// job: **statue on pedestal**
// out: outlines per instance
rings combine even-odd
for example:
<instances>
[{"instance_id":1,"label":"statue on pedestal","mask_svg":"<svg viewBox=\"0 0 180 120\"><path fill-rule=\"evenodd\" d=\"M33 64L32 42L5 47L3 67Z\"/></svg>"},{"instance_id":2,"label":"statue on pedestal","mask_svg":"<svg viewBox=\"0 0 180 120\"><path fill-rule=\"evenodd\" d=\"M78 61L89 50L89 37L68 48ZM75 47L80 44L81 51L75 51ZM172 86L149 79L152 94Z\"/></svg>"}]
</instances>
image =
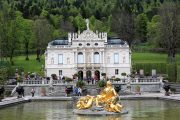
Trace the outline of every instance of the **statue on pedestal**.
<instances>
[{"instance_id":1,"label":"statue on pedestal","mask_svg":"<svg viewBox=\"0 0 180 120\"><path fill-rule=\"evenodd\" d=\"M104 110L108 112L121 112L123 107L119 102L118 104L119 99L119 95L118 95L113 87L111 82L109 81L108 80L105 88L100 94L101 95L94 96L90 96L88 95L79 99L79 101L77 103L76 107L81 110L82 109L89 109L93 107L93 103L95 102L95 110Z\"/></svg>"}]
</instances>

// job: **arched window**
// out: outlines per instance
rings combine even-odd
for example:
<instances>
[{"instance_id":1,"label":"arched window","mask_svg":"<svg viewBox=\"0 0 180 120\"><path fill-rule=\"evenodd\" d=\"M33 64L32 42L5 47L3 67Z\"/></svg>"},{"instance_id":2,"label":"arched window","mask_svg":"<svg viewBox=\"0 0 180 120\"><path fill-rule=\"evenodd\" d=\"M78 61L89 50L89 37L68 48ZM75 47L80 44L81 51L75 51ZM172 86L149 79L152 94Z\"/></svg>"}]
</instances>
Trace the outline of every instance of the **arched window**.
<instances>
[{"instance_id":1,"label":"arched window","mask_svg":"<svg viewBox=\"0 0 180 120\"><path fill-rule=\"evenodd\" d=\"M84 63L84 58L82 57L84 57L82 52L79 52L78 55L78 63Z\"/></svg>"},{"instance_id":2,"label":"arched window","mask_svg":"<svg viewBox=\"0 0 180 120\"><path fill-rule=\"evenodd\" d=\"M95 52L94 55L94 63L100 63L100 56L98 52Z\"/></svg>"}]
</instances>

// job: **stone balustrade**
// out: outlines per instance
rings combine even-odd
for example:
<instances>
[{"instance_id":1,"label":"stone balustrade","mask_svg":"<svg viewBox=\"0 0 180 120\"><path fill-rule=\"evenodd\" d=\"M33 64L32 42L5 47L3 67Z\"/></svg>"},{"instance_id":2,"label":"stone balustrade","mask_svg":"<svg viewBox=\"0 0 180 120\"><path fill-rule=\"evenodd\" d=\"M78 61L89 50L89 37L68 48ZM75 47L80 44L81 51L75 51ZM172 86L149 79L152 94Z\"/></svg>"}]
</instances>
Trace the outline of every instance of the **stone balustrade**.
<instances>
[{"instance_id":1,"label":"stone balustrade","mask_svg":"<svg viewBox=\"0 0 180 120\"><path fill-rule=\"evenodd\" d=\"M120 79L120 81L115 81L112 79L109 80L114 84L146 84L146 83L148 84L161 83L161 82L160 78L131 78L130 80L126 79ZM68 83L62 80L53 80L53 83L49 83L52 81L48 80L44 80L44 79L42 80L25 80L21 83L19 84L24 85L47 85L51 84L56 85L65 85L69 84L67 85L72 85L76 83L76 81L68 82ZM88 84L92 84L91 80ZM94 80L94 84L96 83ZM85 82L87 82L86 80Z\"/></svg>"}]
</instances>

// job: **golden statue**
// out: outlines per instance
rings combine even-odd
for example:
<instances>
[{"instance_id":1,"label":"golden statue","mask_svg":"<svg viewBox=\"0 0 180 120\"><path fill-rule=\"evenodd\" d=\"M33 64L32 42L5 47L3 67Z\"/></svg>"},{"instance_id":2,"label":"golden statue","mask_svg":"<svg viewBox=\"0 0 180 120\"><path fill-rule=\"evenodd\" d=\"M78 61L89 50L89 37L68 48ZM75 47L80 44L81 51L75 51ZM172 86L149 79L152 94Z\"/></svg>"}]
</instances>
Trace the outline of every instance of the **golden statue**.
<instances>
[{"instance_id":1,"label":"golden statue","mask_svg":"<svg viewBox=\"0 0 180 120\"><path fill-rule=\"evenodd\" d=\"M105 110L109 112L121 112L121 111L123 107L119 102L118 104L119 98L119 97L117 93L113 87L111 82L109 81L108 80L105 88L100 94L100 95L95 96L97 97L87 95L87 96L80 98L76 105L78 109L88 109L92 107L93 103L93 101L95 101L96 107L103 107L104 109Z\"/></svg>"},{"instance_id":2,"label":"golden statue","mask_svg":"<svg viewBox=\"0 0 180 120\"><path fill-rule=\"evenodd\" d=\"M88 95L84 97L81 97L77 103L77 105L76 105L78 109L87 109L91 107L92 107L94 96L90 96Z\"/></svg>"}]
</instances>

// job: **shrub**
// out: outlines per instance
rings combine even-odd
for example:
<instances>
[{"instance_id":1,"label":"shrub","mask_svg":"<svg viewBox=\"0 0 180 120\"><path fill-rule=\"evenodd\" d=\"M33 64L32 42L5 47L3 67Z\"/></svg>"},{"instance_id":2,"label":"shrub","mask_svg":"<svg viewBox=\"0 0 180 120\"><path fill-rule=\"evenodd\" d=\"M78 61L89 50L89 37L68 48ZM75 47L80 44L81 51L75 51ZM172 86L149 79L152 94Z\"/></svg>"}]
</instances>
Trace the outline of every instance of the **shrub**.
<instances>
[{"instance_id":1,"label":"shrub","mask_svg":"<svg viewBox=\"0 0 180 120\"><path fill-rule=\"evenodd\" d=\"M11 91L5 91L5 96L11 96Z\"/></svg>"},{"instance_id":2,"label":"shrub","mask_svg":"<svg viewBox=\"0 0 180 120\"><path fill-rule=\"evenodd\" d=\"M115 78L114 81L120 81L120 78Z\"/></svg>"},{"instance_id":3,"label":"shrub","mask_svg":"<svg viewBox=\"0 0 180 120\"><path fill-rule=\"evenodd\" d=\"M167 64L167 71L168 77L170 82L176 82L176 71L177 67L176 69L176 64Z\"/></svg>"},{"instance_id":4,"label":"shrub","mask_svg":"<svg viewBox=\"0 0 180 120\"><path fill-rule=\"evenodd\" d=\"M170 88L171 92L176 92L176 89L174 88Z\"/></svg>"},{"instance_id":5,"label":"shrub","mask_svg":"<svg viewBox=\"0 0 180 120\"><path fill-rule=\"evenodd\" d=\"M30 78L34 78L36 76L34 74L30 74Z\"/></svg>"},{"instance_id":6,"label":"shrub","mask_svg":"<svg viewBox=\"0 0 180 120\"><path fill-rule=\"evenodd\" d=\"M177 68L177 78L176 82L180 82L180 65L178 65Z\"/></svg>"},{"instance_id":7,"label":"shrub","mask_svg":"<svg viewBox=\"0 0 180 120\"><path fill-rule=\"evenodd\" d=\"M70 78L68 77L67 77L65 77L65 81L68 82L74 81Z\"/></svg>"},{"instance_id":8,"label":"shrub","mask_svg":"<svg viewBox=\"0 0 180 120\"><path fill-rule=\"evenodd\" d=\"M18 74L21 75L21 74L24 70L24 68L20 66L12 66L8 68L8 76L14 76L17 68L18 71Z\"/></svg>"},{"instance_id":9,"label":"shrub","mask_svg":"<svg viewBox=\"0 0 180 120\"><path fill-rule=\"evenodd\" d=\"M147 72L146 71L145 76L150 76L149 72Z\"/></svg>"},{"instance_id":10,"label":"shrub","mask_svg":"<svg viewBox=\"0 0 180 120\"><path fill-rule=\"evenodd\" d=\"M121 73L121 76L126 76L126 73L124 72L125 73Z\"/></svg>"},{"instance_id":11,"label":"shrub","mask_svg":"<svg viewBox=\"0 0 180 120\"><path fill-rule=\"evenodd\" d=\"M82 80L78 80L76 83L76 86L79 87L83 87L85 84Z\"/></svg>"},{"instance_id":12,"label":"shrub","mask_svg":"<svg viewBox=\"0 0 180 120\"><path fill-rule=\"evenodd\" d=\"M169 78L168 77L164 77L163 80L169 80Z\"/></svg>"},{"instance_id":13,"label":"shrub","mask_svg":"<svg viewBox=\"0 0 180 120\"><path fill-rule=\"evenodd\" d=\"M8 77L7 71L8 73L8 68L4 67L5 68L0 68L0 84L4 84Z\"/></svg>"},{"instance_id":14,"label":"shrub","mask_svg":"<svg viewBox=\"0 0 180 120\"><path fill-rule=\"evenodd\" d=\"M106 73L101 73L101 75L105 77L106 75Z\"/></svg>"},{"instance_id":15,"label":"shrub","mask_svg":"<svg viewBox=\"0 0 180 120\"><path fill-rule=\"evenodd\" d=\"M57 75L55 74L51 74L51 76L53 80L57 80Z\"/></svg>"},{"instance_id":16,"label":"shrub","mask_svg":"<svg viewBox=\"0 0 180 120\"><path fill-rule=\"evenodd\" d=\"M100 87L102 87L106 86L106 82L103 80L98 81L98 84L96 84Z\"/></svg>"}]
</instances>

